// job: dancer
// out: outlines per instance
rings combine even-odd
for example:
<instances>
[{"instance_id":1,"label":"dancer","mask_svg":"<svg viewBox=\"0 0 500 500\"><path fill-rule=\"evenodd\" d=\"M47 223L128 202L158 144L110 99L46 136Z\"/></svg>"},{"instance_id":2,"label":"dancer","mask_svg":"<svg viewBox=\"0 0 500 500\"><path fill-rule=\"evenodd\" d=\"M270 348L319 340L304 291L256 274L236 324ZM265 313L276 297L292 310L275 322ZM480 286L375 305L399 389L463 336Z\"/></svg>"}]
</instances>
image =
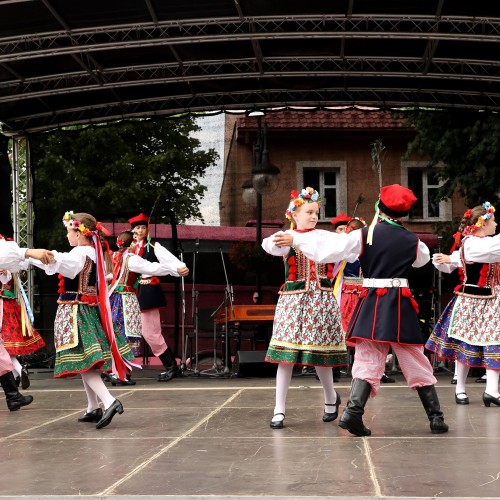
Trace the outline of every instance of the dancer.
<instances>
[{"instance_id":1,"label":"dancer","mask_svg":"<svg viewBox=\"0 0 500 500\"><path fill-rule=\"evenodd\" d=\"M96 428L100 429L110 424L116 413L122 414L124 410L122 403L111 395L101 378L98 370L111 370L112 363L123 380L130 369L120 354L113 331L105 273L104 257L100 240L103 228L92 215L84 213L74 213L70 211L64 215L63 222L67 230L68 243L74 248L68 253L53 251L55 262L51 264L34 263L49 275L59 273L60 279L59 297L54 329L56 355L54 373L54 378L63 378L80 374L87 396L87 408L84 414L78 421L96 423ZM103 402L104 411L100 408L98 398Z\"/></svg>"},{"instance_id":2,"label":"dancer","mask_svg":"<svg viewBox=\"0 0 500 500\"><path fill-rule=\"evenodd\" d=\"M347 215L343 213L340 213L334 218L330 221L333 225L336 233L344 233L348 227L348 223L353 219Z\"/></svg>"},{"instance_id":3,"label":"dancer","mask_svg":"<svg viewBox=\"0 0 500 500\"><path fill-rule=\"evenodd\" d=\"M333 293L333 264L319 264L307 258L298 250L290 246L277 248L272 236L262 241L262 247L270 254L283 257L285 266L285 283L280 292L275 314L272 336L266 357L266 361L279 364L276 379L276 402L270 427L274 429L284 428L286 398L294 365L314 366L324 392L324 409L323 422L336 420L341 402L340 395L334 390L332 368L338 366L348 366L348 360L338 306ZM320 202L319 193L308 186L300 194L296 191L291 191L291 200L285 215L292 223L294 233L302 233L306 236L313 234L318 220Z\"/></svg>"},{"instance_id":4,"label":"dancer","mask_svg":"<svg viewBox=\"0 0 500 500\"><path fill-rule=\"evenodd\" d=\"M457 378L455 398L456 403L463 405L469 404L469 398L466 392L466 380L470 367L486 368L486 386L483 396L483 404L488 407L492 404L500 406L500 394L498 388L500 369L500 331L498 319L500 284L500 235L492 236L496 233L495 209L488 201L483 204L467 210L464 214L455 239L460 252L453 252L451 257L441 254L434 255L434 262L438 269L446 271L460 266L461 284L455 288L455 295L445 309L426 345L428 349L435 352L439 357L456 360ZM459 254L460 264L456 262L455 254Z\"/></svg>"},{"instance_id":5,"label":"dancer","mask_svg":"<svg viewBox=\"0 0 500 500\"><path fill-rule=\"evenodd\" d=\"M29 258L38 259L42 262L47 263L53 261L53 253L43 249L34 249L20 248L16 242L7 239L0 233L0 269L16 272L26 268L25 258ZM15 378L12 372L14 368L10 357L4 346L3 341L0 334L0 383L5 394L7 406L10 411L15 411L32 403L33 397L29 395L25 396L20 393L15 382Z\"/></svg>"},{"instance_id":6,"label":"dancer","mask_svg":"<svg viewBox=\"0 0 500 500\"><path fill-rule=\"evenodd\" d=\"M448 431L434 386L436 382L431 365L423 350L423 339L416 311L417 305L408 286L408 275L411 267L421 267L430 260L428 247L404 227L401 218L407 215L416 198L411 190L396 184L381 188L379 200L376 204L376 213L370 228L339 235L326 231L317 231L309 235L293 232L278 233L273 239L278 247L293 245L310 258L318 262L338 261L344 259L352 262L359 257L364 278L362 295L353 314L347 337L356 343L355 357L352 371L353 381L348 403L340 419L339 426L358 436L368 436L372 433L364 424L362 418L365 406L370 396L374 397L379 389L388 351L390 347L397 356L409 387L416 389L429 419L431 432L435 434Z\"/></svg>"},{"instance_id":7,"label":"dancer","mask_svg":"<svg viewBox=\"0 0 500 500\"><path fill-rule=\"evenodd\" d=\"M21 384L22 389L28 389L30 384L27 367L21 365L17 357L29 355L45 346L45 342L32 324L31 310L25 296L21 291L21 284L17 276L17 298L15 293L14 280L11 271L0 271L0 313L1 322L0 329L4 345L11 358L16 383L17 387Z\"/></svg>"},{"instance_id":8,"label":"dancer","mask_svg":"<svg viewBox=\"0 0 500 500\"><path fill-rule=\"evenodd\" d=\"M165 298L158 277L149 275L142 275L137 288L138 299L141 311L142 335L150 347L154 355L162 361L166 371L159 374L158 381L166 382L181 375L174 353L166 343L161 330L160 308L165 306ZM142 213L128 221L134 233L135 242L132 248L134 253L151 262L159 262L154 252L154 244L150 242L149 227L149 218ZM184 263L172 256L176 261L177 276L187 276L189 271Z\"/></svg>"},{"instance_id":9,"label":"dancer","mask_svg":"<svg viewBox=\"0 0 500 500\"><path fill-rule=\"evenodd\" d=\"M158 243L155 243L154 250L155 255L159 262L150 262L128 251L132 244L134 235L131 231L124 231L118 235L117 241L118 251L113 254L113 280L110 291L110 300L114 327L116 335L120 336L127 341L136 357L139 353L139 343L142 331L141 313L136 293L136 288L141 274L145 274L157 276L171 275L176 276L186 276L189 271L176 257ZM112 380L112 385L135 385L128 375L126 380L121 380L114 376Z\"/></svg>"}]
</instances>

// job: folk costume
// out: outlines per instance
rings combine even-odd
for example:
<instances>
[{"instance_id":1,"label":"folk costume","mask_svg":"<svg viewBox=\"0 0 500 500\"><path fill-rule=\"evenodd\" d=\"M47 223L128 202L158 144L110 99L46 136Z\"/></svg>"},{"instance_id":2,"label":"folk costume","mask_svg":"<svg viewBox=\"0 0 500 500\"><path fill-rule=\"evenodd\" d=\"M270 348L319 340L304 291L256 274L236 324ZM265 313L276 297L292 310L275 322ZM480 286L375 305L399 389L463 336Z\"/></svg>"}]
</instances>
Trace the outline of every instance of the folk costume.
<instances>
[{"instance_id":1,"label":"folk costume","mask_svg":"<svg viewBox=\"0 0 500 500\"><path fill-rule=\"evenodd\" d=\"M0 330L0 383L5 394L7 407L11 411L15 411L30 404L33 400L33 396L24 396L19 392L13 372L14 368L11 357L4 345L2 335ZM0 269L4 270L6 274L0 274L0 280L3 285L9 281L10 277L6 271L9 270L13 272L26 269L27 265L25 258L26 249L20 249L16 242L9 241L0 234ZM4 302L1 298L0 311L0 316L2 316ZM1 320L0 325L4 322Z\"/></svg>"},{"instance_id":2,"label":"folk costume","mask_svg":"<svg viewBox=\"0 0 500 500\"><path fill-rule=\"evenodd\" d=\"M417 305L409 288L408 275L411 267L421 267L429 261L429 249L412 233L406 230L399 219L408 214L410 208L416 200L411 190L397 184L382 187L374 220L369 228L340 235L324 231L309 239L300 234L293 234L293 244L310 258L319 262L346 260L352 262L359 258L363 275L363 291L348 328L347 339L356 343L355 359L352 369L353 382L348 403L339 423L341 427L358 436L370 435L371 431L364 426L362 416L369 397L374 397L379 389L389 347L396 354L409 387L416 389L428 416L432 433L447 432L448 428L444 421L434 386L436 382L432 368L423 350L423 340L417 315Z\"/></svg>"},{"instance_id":3,"label":"folk costume","mask_svg":"<svg viewBox=\"0 0 500 500\"><path fill-rule=\"evenodd\" d=\"M323 421L328 422L334 420L337 416L340 399L333 386L332 367L349 365L338 306L333 293L334 265L330 263L320 264L309 259L297 248L278 248L275 244L272 236L263 240L262 247L269 254L283 257L285 266L285 282L280 290L274 318L272 338L265 358L267 362L279 363L276 382L276 405L271 428L283 428L286 395L290 382L294 365L314 366L324 389L325 407ZM287 219L292 220L292 214L299 207L306 211L311 203L319 208L319 194L313 188L305 188L300 194L296 191L292 191L291 196L292 200L286 213ZM317 231L312 227L305 229L298 227L293 230L307 237ZM314 221L314 227L317 220L317 214Z\"/></svg>"},{"instance_id":4,"label":"folk costume","mask_svg":"<svg viewBox=\"0 0 500 500\"><path fill-rule=\"evenodd\" d=\"M17 287L14 286L14 279L10 271L6 271L4 275L0 275L0 331L6 350L10 354L14 369L16 381L16 385L20 385L22 378L22 388L27 389L30 384L27 369L20 364L17 357L31 354L44 347L45 343L41 336L32 324L33 320L30 306L22 290L18 276L16 276L17 280Z\"/></svg>"},{"instance_id":5,"label":"folk costume","mask_svg":"<svg viewBox=\"0 0 500 500\"><path fill-rule=\"evenodd\" d=\"M134 358L127 344L114 336L104 265L104 259L98 232L103 229L99 223L95 224L91 215L66 212L63 222L67 229L69 242L76 245L69 253L53 251L55 262L51 264L35 264L49 275L59 274L59 296L54 328L54 340L56 352L54 378L64 378L80 374L86 391L88 403L87 410L78 420L82 422L95 422L97 430L107 426L115 414L124 412L122 404L109 393L97 370L109 371L113 369L121 379L125 379L131 368L131 363ZM98 397L103 402L105 410L99 408ZM96 229L87 227L92 222ZM71 242L76 237L77 243Z\"/></svg>"},{"instance_id":6,"label":"folk costume","mask_svg":"<svg viewBox=\"0 0 500 500\"><path fill-rule=\"evenodd\" d=\"M158 262L151 262L133 253L127 248L122 251L115 252L113 256L114 268L113 282L110 289L110 300L112 312L113 323L116 335L122 338L127 342L136 356L138 355L140 338L142 334L141 312L136 292L137 285L141 280L141 275L152 275L156 276L177 275L177 269L182 263L157 241L154 246L154 253Z\"/></svg>"},{"instance_id":7,"label":"folk costume","mask_svg":"<svg viewBox=\"0 0 500 500\"><path fill-rule=\"evenodd\" d=\"M435 352L441 358L455 360L457 364L457 381L455 398L456 404L469 404L469 399L465 390L465 383L470 367L481 367L486 369L486 388L482 399L487 407L492 403L499 406L498 385L500 370L500 321L498 314L500 307L500 235L488 237L477 235L475 228L481 227L485 221L493 220L494 208L487 201L483 206L485 214L478 216L479 227L476 222L466 227L459 251L453 252L450 265L436 265L441 271L449 272L458 267L461 283L454 289L454 296L443 312L426 345L428 349ZM469 209L464 215L464 219L469 219L471 214Z\"/></svg>"},{"instance_id":8,"label":"folk costume","mask_svg":"<svg viewBox=\"0 0 500 500\"><path fill-rule=\"evenodd\" d=\"M150 347L154 355L162 361L166 371L159 374L158 381L167 382L181 374L174 353L166 343L162 333L160 313L159 308L166 306L164 294L158 276L147 274L142 274L137 286L137 295L141 312L142 335ZM137 241L132 248L133 253L152 263L159 262L154 250L155 244L151 243L148 230L147 238ZM132 232L138 226L149 226L149 218L142 213L128 221L131 225ZM168 274L178 277L177 269L186 265L169 252L172 264L175 268Z\"/></svg>"}]
</instances>

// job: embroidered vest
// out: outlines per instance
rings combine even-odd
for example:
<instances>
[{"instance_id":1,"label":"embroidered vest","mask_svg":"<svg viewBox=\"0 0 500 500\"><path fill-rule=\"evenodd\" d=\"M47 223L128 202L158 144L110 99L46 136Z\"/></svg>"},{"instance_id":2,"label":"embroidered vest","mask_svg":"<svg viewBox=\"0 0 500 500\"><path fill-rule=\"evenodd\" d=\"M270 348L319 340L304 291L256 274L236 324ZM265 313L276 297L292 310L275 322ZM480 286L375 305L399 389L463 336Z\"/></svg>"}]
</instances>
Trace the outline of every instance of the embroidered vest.
<instances>
[{"instance_id":1,"label":"embroidered vest","mask_svg":"<svg viewBox=\"0 0 500 500\"><path fill-rule=\"evenodd\" d=\"M60 280L59 285L59 297L57 301L58 304L83 304L93 306L97 306L96 268L96 264L88 257L86 257L85 263L81 272L73 279L59 275Z\"/></svg>"}]
</instances>

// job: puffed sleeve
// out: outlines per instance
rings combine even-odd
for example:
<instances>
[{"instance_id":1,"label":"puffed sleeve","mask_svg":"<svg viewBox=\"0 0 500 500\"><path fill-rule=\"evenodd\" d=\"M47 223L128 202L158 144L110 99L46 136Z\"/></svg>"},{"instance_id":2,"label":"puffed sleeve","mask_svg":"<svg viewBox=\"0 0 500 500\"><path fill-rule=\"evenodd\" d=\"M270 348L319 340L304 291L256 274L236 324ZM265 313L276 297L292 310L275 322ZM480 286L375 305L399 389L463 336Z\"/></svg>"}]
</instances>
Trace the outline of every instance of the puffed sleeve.
<instances>
[{"instance_id":1,"label":"puffed sleeve","mask_svg":"<svg viewBox=\"0 0 500 500\"><path fill-rule=\"evenodd\" d=\"M460 258L459 251L454 251L450 256L450 263L443 263L439 264L434 261L434 254L432 259L434 267L440 272L451 273L459 267L461 267L461 263Z\"/></svg>"},{"instance_id":2,"label":"puffed sleeve","mask_svg":"<svg viewBox=\"0 0 500 500\"><path fill-rule=\"evenodd\" d=\"M300 233L291 230L287 232L293 235L293 246L298 248L311 260L321 263L326 263L337 262L343 260L350 262L356 262L362 249L362 231L353 231L349 233L334 233L323 230L315 230L310 232Z\"/></svg>"},{"instance_id":3,"label":"puffed sleeve","mask_svg":"<svg viewBox=\"0 0 500 500\"><path fill-rule=\"evenodd\" d=\"M25 259L26 248L20 248L15 241L8 241L2 238L0 241L0 268L3 269L9 270L12 272L16 272L22 269L20 265Z\"/></svg>"},{"instance_id":4,"label":"puffed sleeve","mask_svg":"<svg viewBox=\"0 0 500 500\"><path fill-rule=\"evenodd\" d=\"M412 267L417 268L421 267L428 263L430 260L430 253L429 249L426 244L419 240L418 245L417 256L415 260L412 265Z\"/></svg>"},{"instance_id":5,"label":"puffed sleeve","mask_svg":"<svg viewBox=\"0 0 500 500\"><path fill-rule=\"evenodd\" d=\"M2 284L6 284L12 279L12 275L11 272L6 270L4 273L0 273L0 281Z\"/></svg>"},{"instance_id":6,"label":"puffed sleeve","mask_svg":"<svg viewBox=\"0 0 500 500\"><path fill-rule=\"evenodd\" d=\"M73 279L81 272L85 264L86 258L89 257L95 262L95 250L89 246L78 246L73 248L70 252L58 252L54 250L53 251L55 262L50 264L44 264L39 261L33 261L33 264L45 271L47 275L61 274L66 277Z\"/></svg>"},{"instance_id":7,"label":"puffed sleeve","mask_svg":"<svg viewBox=\"0 0 500 500\"><path fill-rule=\"evenodd\" d=\"M491 263L500 262L500 235L489 237L468 237L463 240L464 254L466 261L469 261L481 263Z\"/></svg>"},{"instance_id":8,"label":"puffed sleeve","mask_svg":"<svg viewBox=\"0 0 500 500\"><path fill-rule=\"evenodd\" d=\"M289 254L290 247L279 247L275 245L274 238L276 234L284 233L283 231L279 231L268 237L263 239L261 246L267 253L276 256L285 256Z\"/></svg>"},{"instance_id":9,"label":"puffed sleeve","mask_svg":"<svg viewBox=\"0 0 500 500\"><path fill-rule=\"evenodd\" d=\"M159 261L160 262L150 262L136 255L131 255L128 261L128 267L133 272L139 273L145 276L161 276L170 275L180 277L176 269L186 267L185 263L181 261L174 255L159 243L157 241L154 245L154 252Z\"/></svg>"}]
</instances>

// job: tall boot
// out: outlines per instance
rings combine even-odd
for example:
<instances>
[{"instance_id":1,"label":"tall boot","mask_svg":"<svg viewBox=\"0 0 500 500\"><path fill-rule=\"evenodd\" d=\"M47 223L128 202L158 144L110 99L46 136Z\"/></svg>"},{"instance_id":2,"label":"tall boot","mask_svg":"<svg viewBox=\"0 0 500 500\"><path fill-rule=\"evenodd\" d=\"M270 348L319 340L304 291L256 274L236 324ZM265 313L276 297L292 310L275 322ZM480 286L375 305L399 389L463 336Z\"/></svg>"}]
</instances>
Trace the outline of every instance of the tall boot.
<instances>
[{"instance_id":1,"label":"tall boot","mask_svg":"<svg viewBox=\"0 0 500 500\"><path fill-rule=\"evenodd\" d=\"M364 412L364 408L371 392L371 385L366 381L359 379L354 379L352 385L349 399L339 422L339 426L344 429L357 436L367 436L371 435L371 430L364 426L362 418Z\"/></svg>"},{"instance_id":2,"label":"tall boot","mask_svg":"<svg viewBox=\"0 0 500 500\"><path fill-rule=\"evenodd\" d=\"M173 352L169 346L162 354L158 356L167 371L160 373L158 380L159 381L167 382L176 377L180 376L181 372L177 364L177 362Z\"/></svg>"},{"instance_id":3,"label":"tall boot","mask_svg":"<svg viewBox=\"0 0 500 500\"><path fill-rule=\"evenodd\" d=\"M1 376L0 377L0 382L5 394L6 398L7 406L10 411L15 411L19 409L23 406L29 405L33 400L33 396L23 396L18 390L15 381L14 375L10 372Z\"/></svg>"},{"instance_id":4,"label":"tall boot","mask_svg":"<svg viewBox=\"0 0 500 500\"><path fill-rule=\"evenodd\" d=\"M433 384L432 385L416 388L427 415L430 423L431 434L436 434L448 432L448 426L444 421L444 416L440 409L440 405L437 393Z\"/></svg>"}]
</instances>

